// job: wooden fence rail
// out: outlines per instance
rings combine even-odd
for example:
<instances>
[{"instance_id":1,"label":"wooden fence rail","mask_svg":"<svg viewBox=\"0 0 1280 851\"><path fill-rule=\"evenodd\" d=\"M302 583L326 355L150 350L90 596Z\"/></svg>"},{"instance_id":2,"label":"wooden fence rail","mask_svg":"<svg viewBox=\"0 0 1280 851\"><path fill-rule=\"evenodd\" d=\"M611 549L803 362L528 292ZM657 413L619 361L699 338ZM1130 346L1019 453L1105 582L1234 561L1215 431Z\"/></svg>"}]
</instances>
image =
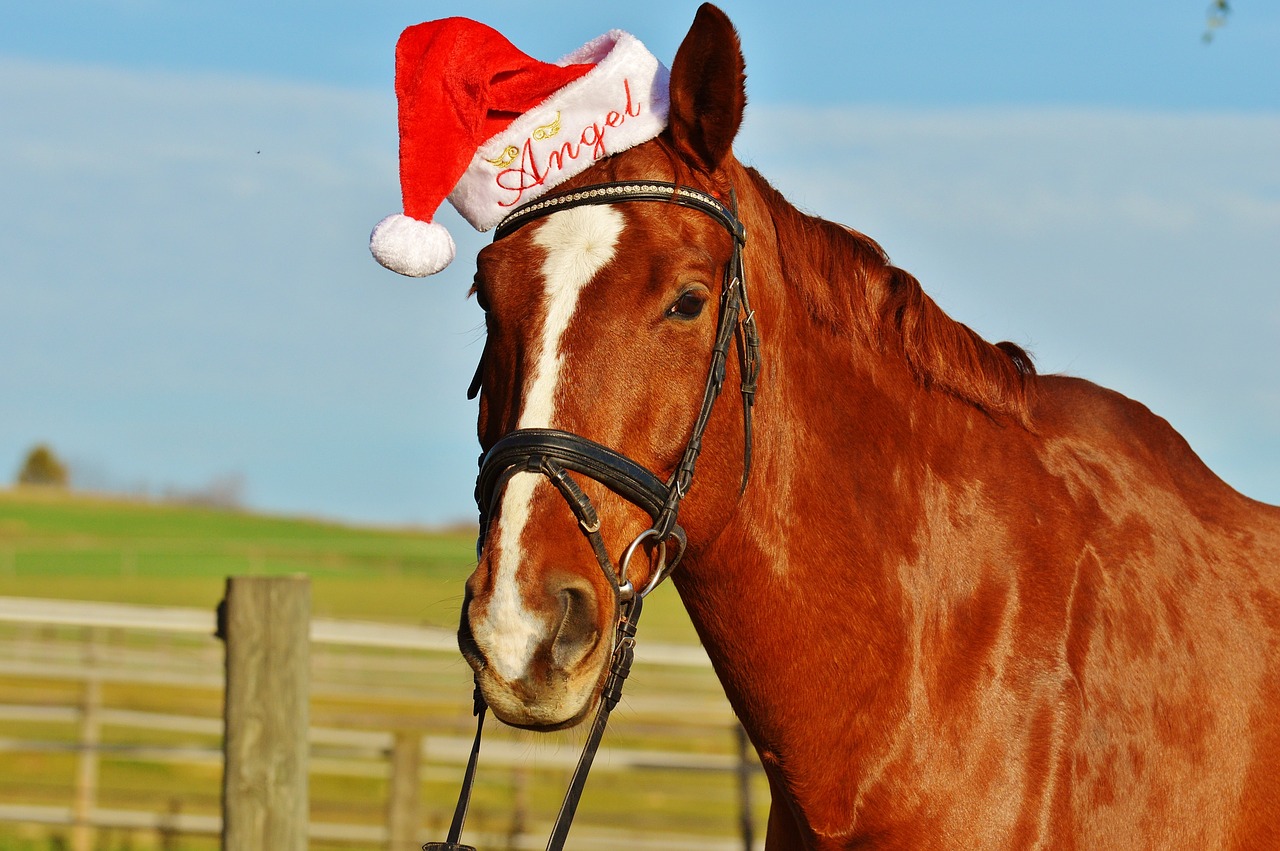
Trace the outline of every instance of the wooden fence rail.
<instances>
[{"instance_id":1,"label":"wooden fence rail","mask_svg":"<svg viewBox=\"0 0 1280 851\"><path fill-rule=\"evenodd\" d=\"M424 831L423 782L454 788L471 741L464 721L456 726L391 713L377 721L327 712L323 721L295 714L292 721L255 717L241 728L249 732L247 758L261 767L244 774L235 759L234 702L289 704L235 687L233 602L239 594L253 623L242 634L257 655L257 681L289 681L296 694L300 679L282 674L291 667L322 672L308 684L313 698L323 694L338 703L355 695L397 703L423 688L424 671L458 665L453 634L430 628L306 618L305 609L279 599L281 588L258 585L228 586L224 817L187 810L178 798L153 813L98 806L98 763L104 758L223 766L223 752L213 742L225 732L223 719L113 707L103 702L103 686L137 683L220 689L216 642L180 636L213 636L216 624L211 611L0 597L0 625L8 624L7 643L0 643L0 677L52 679L80 683L78 705L0 704L0 725L61 723L75 729L76 742L0 736L0 753L40 752L76 755L75 790L66 807L0 801L0 820L68 828L72 851L92 849L94 829L154 831L170 849L173 836L221 835L235 851L302 849L310 843L410 851L438 830ZM656 746L624 740L603 749L597 763L598 783L631 783L636 771L712 772L726 778L739 798L739 835L700 836L587 822L575 827L570 844L576 849L627 847L727 851L754 847L752 785L757 805L764 785L750 748L669 747L676 737L737 729L721 695L712 699L679 686L680 677L710 678L709 665L699 648L641 644L638 666L653 665L649 682L677 681L665 691L637 691L627 699L640 718L652 714ZM482 848L541 848L545 841L540 823L530 823L530 740L498 736L487 739L482 771L506 770L511 781L509 827L480 822L468 839ZM384 824L348 824L307 818L306 777L364 777L386 782ZM282 809L291 813L291 839L237 838L236 806L250 813L272 794L259 780L240 782L239 792L257 801L235 803L233 778L253 776L278 778L292 774ZM163 745L103 743L102 727L189 734L210 744ZM283 743L302 755L302 769L260 770L271 763L270 747ZM166 645L121 639L121 635L173 635L200 658L196 664ZM576 759L576 751L536 752L538 770L569 768ZM262 649L282 640L293 660L281 663ZM284 628L288 639L264 638L259 632L267 622ZM259 838L271 830L262 815L244 821ZM309 644L319 655L308 664L298 648ZM422 654L442 660L422 668Z\"/></svg>"}]
</instances>

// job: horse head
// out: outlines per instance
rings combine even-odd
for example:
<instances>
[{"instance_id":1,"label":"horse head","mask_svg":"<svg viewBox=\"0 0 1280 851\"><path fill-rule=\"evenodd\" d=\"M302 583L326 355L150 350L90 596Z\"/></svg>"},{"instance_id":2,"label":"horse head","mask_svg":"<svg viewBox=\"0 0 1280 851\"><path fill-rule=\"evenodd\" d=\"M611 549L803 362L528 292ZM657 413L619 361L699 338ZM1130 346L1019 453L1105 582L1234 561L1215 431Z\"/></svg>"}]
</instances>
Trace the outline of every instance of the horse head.
<instances>
[{"instance_id":1,"label":"horse head","mask_svg":"<svg viewBox=\"0 0 1280 851\"><path fill-rule=\"evenodd\" d=\"M733 265L741 256L733 197L731 148L745 106L743 64L736 34L723 12L704 5L672 63L668 125L659 137L600 160L554 191L553 202L594 187L632 187L614 203L560 203L504 224L478 258L474 294L485 315L487 338L479 370L479 439L488 454L512 432L580 436L624 466L628 460L651 473L652 492L674 483L700 418L723 314L738 334L739 304L726 305L726 287L737 286ZM659 522L660 508L628 493L607 475L584 475L558 467L533 469L523 462L500 466L479 484L484 529L477 568L467 581L459 637L485 700L502 721L544 731L574 725L595 707L608 670L620 606L635 589L645 589L684 546L672 510ZM693 552L736 505L748 431L738 405L718 405L706 419L706 451L697 455L698 488L678 483L679 522L690 526ZM741 379L740 360L732 355L723 370L731 387ZM696 203L671 203L679 187ZM592 518L584 515L576 489L584 495Z\"/></svg>"}]
</instances>

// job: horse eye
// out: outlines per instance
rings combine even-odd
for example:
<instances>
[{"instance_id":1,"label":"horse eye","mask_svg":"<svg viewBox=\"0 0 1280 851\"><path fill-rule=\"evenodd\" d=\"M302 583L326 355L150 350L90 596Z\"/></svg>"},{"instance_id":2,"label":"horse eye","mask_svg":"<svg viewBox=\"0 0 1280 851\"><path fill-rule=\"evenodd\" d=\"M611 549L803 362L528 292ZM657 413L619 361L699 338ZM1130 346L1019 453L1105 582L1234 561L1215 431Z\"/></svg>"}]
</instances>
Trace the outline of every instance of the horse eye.
<instances>
[{"instance_id":1,"label":"horse eye","mask_svg":"<svg viewBox=\"0 0 1280 851\"><path fill-rule=\"evenodd\" d=\"M700 315L706 302L705 294L695 291L690 291L681 295L668 311L668 315L689 319L695 318Z\"/></svg>"}]
</instances>

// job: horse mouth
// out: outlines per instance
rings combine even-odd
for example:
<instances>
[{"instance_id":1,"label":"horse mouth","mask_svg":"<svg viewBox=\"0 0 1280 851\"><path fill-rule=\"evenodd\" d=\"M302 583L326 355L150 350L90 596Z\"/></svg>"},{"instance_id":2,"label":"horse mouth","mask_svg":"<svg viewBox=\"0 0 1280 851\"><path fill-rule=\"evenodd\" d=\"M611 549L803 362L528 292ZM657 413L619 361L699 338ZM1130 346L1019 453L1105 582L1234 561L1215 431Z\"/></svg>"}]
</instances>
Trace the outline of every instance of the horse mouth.
<instances>
[{"instance_id":1,"label":"horse mouth","mask_svg":"<svg viewBox=\"0 0 1280 851\"><path fill-rule=\"evenodd\" d=\"M495 675L491 668L477 674L477 681L484 700L498 719L508 726L536 732L550 732L574 727L586 719L599 700L599 689L575 689L565 682L546 683L528 679L510 681Z\"/></svg>"},{"instance_id":2,"label":"horse mouth","mask_svg":"<svg viewBox=\"0 0 1280 851\"><path fill-rule=\"evenodd\" d=\"M532 704L517 697L513 702L507 698L513 691L500 685L488 688L482 683L482 692L494 715L506 725L520 729L536 732L553 732L577 726L588 716L598 700L598 696L593 694L570 715L561 718L563 707L558 701L548 705L542 703Z\"/></svg>"}]
</instances>

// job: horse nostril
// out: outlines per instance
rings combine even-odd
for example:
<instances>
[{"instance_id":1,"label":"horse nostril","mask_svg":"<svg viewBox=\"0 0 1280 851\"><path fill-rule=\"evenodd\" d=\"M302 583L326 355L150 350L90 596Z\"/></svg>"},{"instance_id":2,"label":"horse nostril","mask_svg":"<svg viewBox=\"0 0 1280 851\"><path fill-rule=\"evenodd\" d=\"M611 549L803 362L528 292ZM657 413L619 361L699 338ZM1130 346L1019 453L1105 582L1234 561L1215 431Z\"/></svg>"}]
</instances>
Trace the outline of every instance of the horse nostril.
<instances>
[{"instance_id":1,"label":"horse nostril","mask_svg":"<svg viewBox=\"0 0 1280 851\"><path fill-rule=\"evenodd\" d=\"M556 594L560 604L561 617L551 648L553 664L562 669L569 669L586 657L599 640L600 632L596 618L596 594L590 585L579 579L561 588Z\"/></svg>"}]
</instances>

